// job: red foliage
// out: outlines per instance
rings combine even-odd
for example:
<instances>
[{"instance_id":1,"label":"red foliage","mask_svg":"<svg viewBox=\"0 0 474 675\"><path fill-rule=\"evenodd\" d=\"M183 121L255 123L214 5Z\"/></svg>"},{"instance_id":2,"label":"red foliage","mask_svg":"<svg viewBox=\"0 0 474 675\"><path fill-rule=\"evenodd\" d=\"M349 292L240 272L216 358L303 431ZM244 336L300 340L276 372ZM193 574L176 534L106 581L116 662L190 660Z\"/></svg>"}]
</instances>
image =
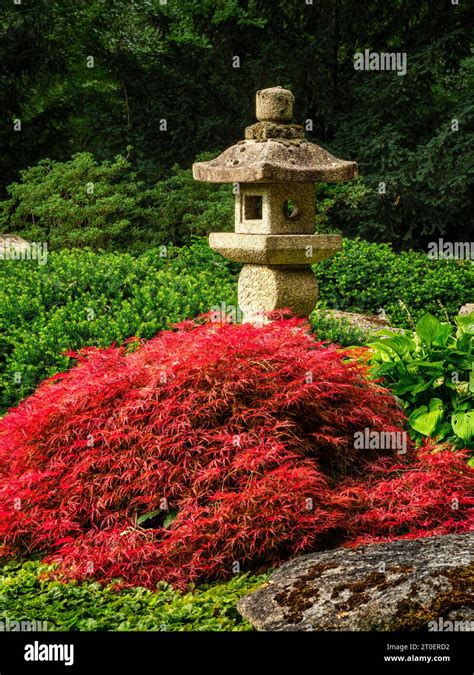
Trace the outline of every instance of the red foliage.
<instances>
[{"instance_id":1,"label":"red foliage","mask_svg":"<svg viewBox=\"0 0 474 675\"><path fill-rule=\"evenodd\" d=\"M469 452L453 452L447 448L438 451L427 446L418 452L415 462L407 466L393 461L381 460L372 464L366 480L362 483L351 480L340 489L339 498L348 512L351 532L358 535L352 545L390 540L396 538L413 538L450 532L466 532L472 530L474 525L474 472L465 465Z\"/></svg>"},{"instance_id":2,"label":"red foliage","mask_svg":"<svg viewBox=\"0 0 474 675\"><path fill-rule=\"evenodd\" d=\"M127 348L87 349L78 354L78 366L43 383L36 393L0 420L0 534L4 555L41 551L57 562L66 578L90 575L102 581L121 576L125 582L153 587L161 578L180 586L189 582L231 575L233 562L239 562L242 570L272 565L298 553L336 544L468 530L472 504L468 499L470 476L463 459L448 451L415 455L411 448L402 461L395 450L354 449L355 431L399 431L405 419L395 400L382 386L367 381L365 368L342 350L313 341L303 321L280 319L265 327L185 323L128 352ZM171 525L164 521L163 499L170 513L178 513ZM160 512L141 526L136 521L147 512ZM451 498L458 498L458 509L451 509Z\"/></svg>"}]
</instances>

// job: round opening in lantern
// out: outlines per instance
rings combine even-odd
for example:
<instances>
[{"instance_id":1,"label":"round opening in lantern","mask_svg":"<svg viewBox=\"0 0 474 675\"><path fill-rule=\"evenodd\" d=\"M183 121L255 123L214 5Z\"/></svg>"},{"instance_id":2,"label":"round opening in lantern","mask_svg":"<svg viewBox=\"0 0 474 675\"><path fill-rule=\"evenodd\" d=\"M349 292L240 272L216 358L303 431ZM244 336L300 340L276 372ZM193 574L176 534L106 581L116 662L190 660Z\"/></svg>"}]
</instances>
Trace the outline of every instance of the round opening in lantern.
<instances>
[{"instance_id":1,"label":"round opening in lantern","mask_svg":"<svg viewBox=\"0 0 474 675\"><path fill-rule=\"evenodd\" d=\"M283 211L285 218L292 220L296 220L300 217L302 212L301 209L295 201L289 199L284 202L283 207Z\"/></svg>"}]
</instances>

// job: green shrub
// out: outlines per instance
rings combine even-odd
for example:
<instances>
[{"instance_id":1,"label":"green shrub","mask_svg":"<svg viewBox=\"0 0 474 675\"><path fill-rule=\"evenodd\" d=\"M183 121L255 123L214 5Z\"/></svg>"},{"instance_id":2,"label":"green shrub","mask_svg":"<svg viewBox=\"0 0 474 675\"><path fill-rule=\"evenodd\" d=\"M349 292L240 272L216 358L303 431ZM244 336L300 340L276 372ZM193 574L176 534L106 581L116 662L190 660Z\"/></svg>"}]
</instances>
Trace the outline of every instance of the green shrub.
<instances>
[{"instance_id":1,"label":"green shrub","mask_svg":"<svg viewBox=\"0 0 474 675\"><path fill-rule=\"evenodd\" d=\"M417 322L415 335L408 332L396 335L381 330L379 338L369 344L374 353L370 361L374 378L383 377L388 388L402 400L408 417L412 437L418 441L427 436L452 443L458 447L474 447L474 412L471 407L474 390L474 315L456 317L457 331L451 323L437 321L431 314L426 314Z\"/></svg>"},{"instance_id":2,"label":"green shrub","mask_svg":"<svg viewBox=\"0 0 474 675\"><path fill-rule=\"evenodd\" d=\"M47 159L21 172L21 180L7 187L10 199L1 204L0 226L4 231L17 233L31 241L47 241L49 247L54 249L64 246L107 246L112 242L126 239L128 231L137 214L138 185L126 175L130 167L125 157L117 156L114 162L104 162L99 165L90 153L78 153L69 162L57 162Z\"/></svg>"},{"instance_id":3,"label":"green shrub","mask_svg":"<svg viewBox=\"0 0 474 675\"><path fill-rule=\"evenodd\" d=\"M321 183L316 185L316 201L315 205L316 209L315 217L316 229L318 233L333 232L341 233L340 227L335 227L333 213L338 210L347 209L351 212L358 213L358 209L370 191L360 178L356 180L342 183Z\"/></svg>"},{"instance_id":4,"label":"green shrub","mask_svg":"<svg viewBox=\"0 0 474 675\"><path fill-rule=\"evenodd\" d=\"M155 593L141 587L117 589L113 584L103 587L97 582L82 583L41 580L41 574L52 567L33 561L23 562L9 562L0 569L0 619L14 621L36 621L47 622L47 628L51 631L242 631L252 630L251 626L241 617L236 608L237 601L264 583L266 576L239 575L228 581L202 586L185 593L177 592L165 583L160 583Z\"/></svg>"},{"instance_id":5,"label":"green shrub","mask_svg":"<svg viewBox=\"0 0 474 675\"><path fill-rule=\"evenodd\" d=\"M191 169L182 169L176 164L172 169L172 174L144 192L142 199L143 206L149 208L149 212L146 216L149 227L154 231L160 232L165 239L170 238L176 244L187 243L192 235L203 236L213 231L228 231L234 229L234 200L232 192L232 186L228 184L211 184L194 180ZM196 159L203 162L215 156L211 153L203 153ZM130 238L133 242L133 231Z\"/></svg>"},{"instance_id":6,"label":"green shrub","mask_svg":"<svg viewBox=\"0 0 474 675\"><path fill-rule=\"evenodd\" d=\"M193 234L204 235L211 229L227 229L232 225L233 209L231 187L198 182L193 179L191 170L184 170L174 167L171 176L150 187L137 180L130 161L120 155L112 162L97 163L91 153L75 154L70 161L58 162L46 159L21 173L21 180L8 186L9 199L0 204L0 231L18 234L27 240L46 242L51 250L69 247L86 247L142 251L153 245L188 242ZM203 155L197 159L208 159L213 155Z\"/></svg>"},{"instance_id":7,"label":"green shrub","mask_svg":"<svg viewBox=\"0 0 474 675\"><path fill-rule=\"evenodd\" d=\"M210 250L205 241L197 240L191 246L182 248L154 249L135 257L130 254L76 250L50 253L47 265L40 266L34 261L0 261L0 410L13 405L33 390L42 379L68 367L70 359L61 352L89 345L107 346L115 341L120 343L134 335L147 339L171 324L207 312L220 303L236 304L236 287L231 264Z\"/></svg>"},{"instance_id":8,"label":"green shrub","mask_svg":"<svg viewBox=\"0 0 474 675\"><path fill-rule=\"evenodd\" d=\"M465 291L474 287L474 267L471 262L444 259L431 260L425 254L411 251L396 254L388 244L371 244L360 239L350 240L345 239L343 245L343 250L333 257L314 266L318 278L320 297L325 307L340 310L374 314L383 309L395 327L410 328L424 313L429 312L441 319L453 318L463 303L469 301Z\"/></svg>"}]
</instances>

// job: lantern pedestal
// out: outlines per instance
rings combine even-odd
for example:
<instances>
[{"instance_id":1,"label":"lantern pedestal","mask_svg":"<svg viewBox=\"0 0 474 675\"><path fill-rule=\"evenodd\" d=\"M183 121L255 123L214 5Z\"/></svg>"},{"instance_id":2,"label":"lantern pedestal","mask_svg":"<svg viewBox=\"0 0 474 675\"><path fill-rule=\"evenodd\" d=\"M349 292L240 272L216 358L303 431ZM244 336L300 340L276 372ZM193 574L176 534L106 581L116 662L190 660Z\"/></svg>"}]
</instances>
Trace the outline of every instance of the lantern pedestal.
<instances>
[{"instance_id":1,"label":"lantern pedestal","mask_svg":"<svg viewBox=\"0 0 474 675\"><path fill-rule=\"evenodd\" d=\"M308 316L312 311L317 301L318 293L316 277L310 268L291 268L246 264L240 272L238 284L238 292L239 306L243 314L243 321L257 324L266 323L267 315L275 310L286 308L290 308L295 315Z\"/></svg>"}]
</instances>

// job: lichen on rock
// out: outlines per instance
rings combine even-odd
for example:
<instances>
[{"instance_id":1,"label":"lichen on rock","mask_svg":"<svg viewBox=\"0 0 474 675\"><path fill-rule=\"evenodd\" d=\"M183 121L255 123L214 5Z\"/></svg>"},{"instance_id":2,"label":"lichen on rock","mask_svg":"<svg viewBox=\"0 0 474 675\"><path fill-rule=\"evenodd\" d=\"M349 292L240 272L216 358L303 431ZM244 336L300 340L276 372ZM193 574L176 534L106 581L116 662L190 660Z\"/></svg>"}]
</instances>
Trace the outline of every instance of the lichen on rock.
<instances>
[{"instance_id":1,"label":"lichen on rock","mask_svg":"<svg viewBox=\"0 0 474 675\"><path fill-rule=\"evenodd\" d=\"M472 590L474 579L474 539L471 534L464 534L400 540L353 549L345 548L302 556L286 563L273 573L265 586L240 601L237 609L259 630L289 631L334 630L428 630L430 622L438 622L441 617L455 617L464 623L472 613Z\"/></svg>"}]
</instances>

